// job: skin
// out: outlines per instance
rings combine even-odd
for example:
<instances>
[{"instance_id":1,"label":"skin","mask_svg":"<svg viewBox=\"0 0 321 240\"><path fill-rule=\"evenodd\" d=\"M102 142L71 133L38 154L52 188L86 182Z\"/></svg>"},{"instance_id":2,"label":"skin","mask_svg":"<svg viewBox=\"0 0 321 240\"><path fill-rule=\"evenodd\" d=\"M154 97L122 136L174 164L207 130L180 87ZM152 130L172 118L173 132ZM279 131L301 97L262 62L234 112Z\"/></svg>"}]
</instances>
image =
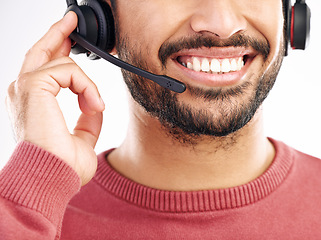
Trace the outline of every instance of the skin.
<instances>
[{"instance_id":1,"label":"skin","mask_svg":"<svg viewBox=\"0 0 321 240\"><path fill-rule=\"evenodd\" d=\"M6 100L10 117L12 122L17 142L26 141L33 143L54 154L62 159L76 171L80 178L83 186L89 182L96 170L97 160L94 148L100 132L102 121L102 112L104 109L104 104L101 100L97 87L69 57L71 43L68 37L77 24L77 16L72 12L65 16L62 20L53 25L43 38L36 43L27 53L22 67L18 77L8 88L8 94ZM56 98L61 88L69 88L73 93L78 94L79 102L79 106L82 112L73 133L69 132Z\"/></svg>"},{"instance_id":2,"label":"skin","mask_svg":"<svg viewBox=\"0 0 321 240\"><path fill-rule=\"evenodd\" d=\"M130 53L148 63L148 70L158 74L165 74L177 79L193 87L197 87L204 91L219 88L225 90L240 85L247 80L255 86L260 77L274 67L274 63L278 61L283 32L282 1L265 1L260 3L252 1L184 1L137 1L129 3L119 0L116 5L121 11L116 12L119 37L127 36L126 45ZM274 155L273 147L264 135L263 128L262 109L259 108L252 120L240 130L225 137L201 136L194 137L192 143L187 144L176 137L170 136L171 132L167 129L154 117L145 112L141 106L131 99L130 120L129 132L122 146L108 156L108 160L112 166L125 176L139 183L155 188L169 190L197 190L232 187L246 183L260 176L272 162ZM178 69L176 63L170 59L166 61L165 69L162 65L158 56L159 50L164 43L174 41L183 37L200 34L221 40L226 40L239 33L245 33L249 36L270 43L270 54L265 62L262 56L256 56L247 70L247 75L237 82L232 84L221 84L215 86L191 79ZM246 104L254 90L250 88L241 95L230 99L232 101L208 101L194 96L188 88L186 92L177 96L178 102L184 105L190 105L196 110L207 109L211 118L217 121L224 117L218 113L231 108L233 104ZM147 80L143 84L148 89L152 89L151 93L162 91L153 83ZM192 52L197 55L205 55L210 49ZM122 58L122 46L117 51ZM187 137L182 132L178 138ZM132 18L138 19L133 23Z\"/></svg>"},{"instance_id":3,"label":"skin","mask_svg":"<svg viewBox=\"0 0 321 240\"><path fill-rule=\"evenodd\" d=\"M117 16L117 28L120 36L127 36L128 49L149 65L148 69L157 74L166 74L203 91L211 89L230 89L247 81L256 86L259 78L275 66L282 46L283 28L282 2L277 0L252 1L222 0L206 0L198 1L190 0L166 1L156 0L152 1L140 0L133 1L117 0L117 8L122 10L113 13ZM62 158L78 173L84 186L92 177L96 169L96 157L93 149L100 133L104 105L94 84L69 57L70 43L68 36L76 26L76 14L70 13L53 26L49 31L27 54L18 79L9 86L7 101L10 114L18 141L26 140L38 145ZM160 189L181 191L225 188L244 184L260 176L270 165L275 154L274 148L264 135L262 108L258 109L253 117L243 128L224 137L207 136L201 135L193 138L193 142L179 141L164 124L147 112L134 99L130 98L130 122L128 133L123 144L108 156L109 163L121 174L141 184ZM254 58L247 70L246 75L232 84L204 83L187 75L177 68L177 64L169 58L164 67L158 56L159 50L165 42L174 41L183 37L199 34L225 41L239 32L268 43L271 51L265 60L260 54ZM61 87L68 88L79 96L79 103L82 114L73 134L69 133L55 97L58 93ZM233 104L205 100L197 97L189 90L177 96L178 103L193 106L193 110L207 108L210 116L217 121L221 116L218 109L231 108ZM248 101L254 89L250 88L245 91L242 96L235 96L231 102L241 104ZM147 80L143 84L157 91L159 87ZM122 56L121 49L117 46L112 52Z\"/></svg>"}]
</instances>

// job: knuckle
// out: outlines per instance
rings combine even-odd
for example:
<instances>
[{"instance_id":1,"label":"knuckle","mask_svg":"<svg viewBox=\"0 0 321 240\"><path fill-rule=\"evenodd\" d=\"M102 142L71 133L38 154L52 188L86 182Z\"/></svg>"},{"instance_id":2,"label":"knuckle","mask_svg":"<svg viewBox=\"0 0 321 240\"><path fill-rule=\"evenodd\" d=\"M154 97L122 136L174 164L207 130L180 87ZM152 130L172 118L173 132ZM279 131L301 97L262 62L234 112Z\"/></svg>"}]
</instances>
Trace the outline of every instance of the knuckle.
<instances>
[{"instance_id":1,"label":"knuckle","mask_svg":"<svg viewBox=\"0 0 321 240\"><path fill-rule=\"evenodd\" d=\"M39 44L36 44L30 48L26 53L25 55L25 59L28 59L35 55L37 55L38 59L42 59L43 57L43 56L48 59L50 59L53 54L49 49L43 47Z\"/></svg>"},{"instance_id":2,"label":"knuckle","mask_svg":"<svg viewBox=\"0 0 321 240\"><path fill-rule=\"evenodd\" d=\"M5 98L5 105L7 108L8 110L10 103L10 98L8 94Z\"/></svg>"},{"instance_id":3,"label":"knuckle","mask_svg":"<svg viewBox=\"0 0 321 240\"><path fill-rule=\"evenodd\" d=\"M27 87L29 80L30 82L30 77L31 73L24 73L20 75L19 76L15 82L13 82L11 87L16 91L21 91L26 89L26 85Z\"/></svg>"},{"instance_id":4,"label":"knuckle","mask_svg":"<svg viewBox=\"0 0 321 240\"><path fill-rule=\"evenodd\" d=\"M61 62L67 64L74 64L75 65L76 64L74 60L68 56L64 56L62 57L61 58Z\"/></svg>"},{"instance_id":5,"label":"knuckle","mask_svg":"<svg viewBox=\"0 0 321 240\"><path fill-rule=\"evenodd\" d=\"M70 69L71 76L76 79L77 81L79 77L79 80L82 80L85 75L80 67L74 62L70 62L65 64L68 68L69 69Z\"/></svg>"},{"instance_id":6,"label":"knuckle","mask_svg":"<svg viewBox=\"0 0 321 240\"><path fill-rule=\"evenodd\" d=\"M73 72L81 73L82 71L82 70L76 63L72 62L68 63L68 64L72 69Z\"/></svg>"},{"instance_id":7,"label":"knuckle","mask_svg":"<svg viewBox=\"0 0 321 240\"><path fill-rule=\"evenodd\" d=\"M31 55L32 51L33 51L33 47L32 47L29 49L28 50L25 54L25 57L29 57L27 56Z\"/></svg>"},{"instance_id":8,"label":"knuckle","mask_svg":"<svg viewBox=\"0 0 321 240\"><path fill-rule=\"evenodd\" d=\"M16 82L15 80L14 82L12 82L9 86L7 90L7 96L12 96L13 95Z\"/></svg>"},{"instance_id":9,"label":"knuckle","mask_svg":"<svg viewBox=\"0 0 321 240\"><path fill-rule=\"evenodd\" d=\"M28 50L25 54L25 59L29 58L33 53L35 50L35 46L33 46L29 49Z\"/></svg>"},{"instance_id":10,"label":"knuckle","mask_svg":"<svg viewBox=\"0 0 321 240\"><path fill-rule=\"evenodd\" d=\"M12 82L9 86L7 90L7 94L5 98L6 107L7 106L9 106L9 102L10 104L12 98L14 98L15 92L15 82L16 81Z\"/></svg>"},{"instance_id":11,"label":"knuckle","mask_svg":"<svg viewBox=\"0 0 321 240\"><path fill-rule=\"evenodd\" d=\"M58 26L58 22L55 23L49 27L49 28L48 32L55 31L58 29L57 24Z\"/></svg>"}]
</instances>

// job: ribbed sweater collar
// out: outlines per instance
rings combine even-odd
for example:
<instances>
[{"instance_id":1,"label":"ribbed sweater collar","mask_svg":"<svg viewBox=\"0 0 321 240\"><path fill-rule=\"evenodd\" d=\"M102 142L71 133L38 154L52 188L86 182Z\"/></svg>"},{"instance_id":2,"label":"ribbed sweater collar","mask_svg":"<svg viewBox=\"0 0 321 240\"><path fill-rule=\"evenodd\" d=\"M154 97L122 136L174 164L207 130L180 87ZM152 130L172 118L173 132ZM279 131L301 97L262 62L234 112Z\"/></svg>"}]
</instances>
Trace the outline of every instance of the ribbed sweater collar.
<instances>
[{"instance_id":1,"label":"ribbed sweater collar","mask_svg":"<svg viewBox=\"0 0 321 240\"><path fill-rule=\"evenodd\" d=\"M162 212L180 213L181 212L195 212L216 211L237 208L252 204L266 197L278 187L283 182L291 168L293 160L293 154L292 149L285 145L284 143L269 139L274 145L276 152L275 158L269 168L258 178L244 185L225 189L221 189L197 191L183 191L179 192L154 189L134 182L115 171L107 162L106 157L112 150L106 151L98 156L98 169L94 179L99 184L109 192L115 196L129 203L151 210Z\"/></svg>"}]
</instances>

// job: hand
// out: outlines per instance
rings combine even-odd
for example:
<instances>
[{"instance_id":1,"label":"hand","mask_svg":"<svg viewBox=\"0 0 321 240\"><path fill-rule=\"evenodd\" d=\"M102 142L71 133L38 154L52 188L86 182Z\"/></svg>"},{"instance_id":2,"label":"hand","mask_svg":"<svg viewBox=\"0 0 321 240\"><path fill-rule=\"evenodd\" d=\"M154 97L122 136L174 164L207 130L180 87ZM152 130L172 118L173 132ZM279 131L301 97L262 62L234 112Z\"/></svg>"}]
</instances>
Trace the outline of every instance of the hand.
<instances>
[{"instance_id":1,"label":"hand","mask_svg":"<svg viewBox=\"0 0 321 240\"><path fill-rule=\"evenodd\" d=\"M95 173L97 166L97 159L94 149L100 133L102 122L102 112L105 107L96 86L74 62L68 57L71 47L70 39L68 37L77 25L77 15L70 11L64 18L52 26L48 32L30 49L26 55L21 71L17 80L11 84L8 90L7 104L17 141L29 141L58 156L72 167L80 177L83 185L90 181ZM61 88L68 88L74 93L78 95L79 105L82 113L72 135L68 130L62 113L57 102L56 97Z\"/></svg>"}]
</instances>

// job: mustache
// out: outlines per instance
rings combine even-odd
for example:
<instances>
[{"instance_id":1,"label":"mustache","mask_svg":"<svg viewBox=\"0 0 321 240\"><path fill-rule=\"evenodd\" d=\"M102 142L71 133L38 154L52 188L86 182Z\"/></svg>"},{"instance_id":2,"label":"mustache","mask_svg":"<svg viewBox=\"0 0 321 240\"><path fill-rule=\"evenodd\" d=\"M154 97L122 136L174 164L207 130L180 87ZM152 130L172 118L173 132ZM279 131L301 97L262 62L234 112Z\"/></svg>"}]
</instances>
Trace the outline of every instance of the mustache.
<instances>
[{"instance_id":1,"label":"mustache","mask_svg":"<svg viewBox=\"0 0 321 240\"><path fill-rule=\"evenodd\" d=\"M204 47L206 48L221 47L242 47L247 48L251 47L264 57L264 60L266 60L270 52L270 46L267 40L261 40L248 36L243 33L239 33L234 35L227 39L220 39L208 36L201 35L186 37L180 39L172 42L165 42L161 47L159 51L158 56L164 68L168 58L172 55L182 50L191 49L196 49Z\"/></svg>"}]
</instances>

